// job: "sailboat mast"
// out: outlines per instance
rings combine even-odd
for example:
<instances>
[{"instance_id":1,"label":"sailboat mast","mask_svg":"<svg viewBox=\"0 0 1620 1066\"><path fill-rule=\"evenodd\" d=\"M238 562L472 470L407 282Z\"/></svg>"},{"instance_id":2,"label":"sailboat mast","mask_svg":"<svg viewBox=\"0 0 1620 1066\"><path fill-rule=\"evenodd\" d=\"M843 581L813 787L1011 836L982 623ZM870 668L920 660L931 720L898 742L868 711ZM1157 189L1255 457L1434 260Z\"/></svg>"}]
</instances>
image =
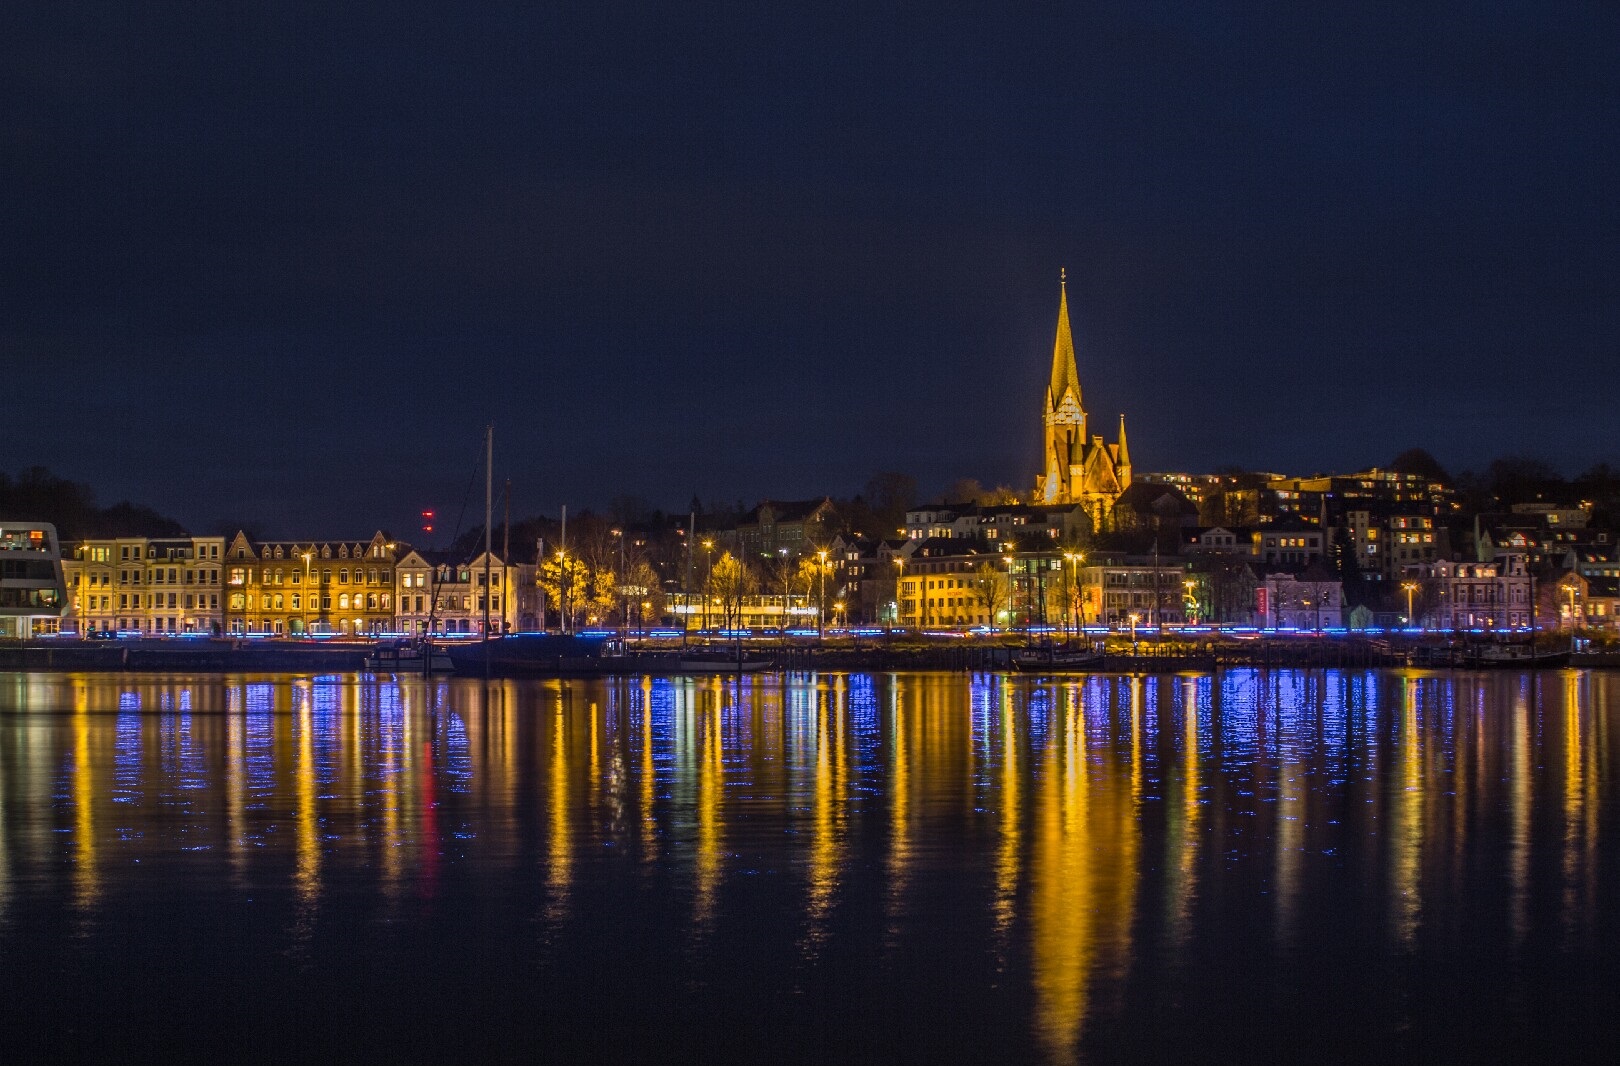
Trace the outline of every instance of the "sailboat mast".
<instances>
[{"instance_id":1,"label":"sailboat mast","mask_svg":"<svg viewBox=\"0 0 1620 1066\"><path fill-rule=\"evenodd\" d=\"M487 642L489 633L491 588L490 584L492 540L492 451L493 429L492 424L486 427L486 445L485 476L486 488L484 526L484 569L482 602L483 606L483 639ZM488 669L488 658L487 653L484 658L487 675Z\"/></svg>"}]
</instances>

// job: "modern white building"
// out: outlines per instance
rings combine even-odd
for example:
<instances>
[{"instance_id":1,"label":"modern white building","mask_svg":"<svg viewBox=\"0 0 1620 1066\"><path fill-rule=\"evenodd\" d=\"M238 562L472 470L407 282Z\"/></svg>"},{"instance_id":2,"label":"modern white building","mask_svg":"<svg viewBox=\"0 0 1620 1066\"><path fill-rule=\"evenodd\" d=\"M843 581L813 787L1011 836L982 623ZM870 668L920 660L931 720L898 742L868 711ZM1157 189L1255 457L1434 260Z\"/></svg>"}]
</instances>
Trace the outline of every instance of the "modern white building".
<instances>
[{"instance_id":1,"label":"modern white building","mask_svg":"<svg viewBox=\"0 0 1620 1066\"><path fill-rule=\"evenodd\" d=\"M19 639L56 632L67 604L66 588L56 531L50 523L0 521L0 639Z\"/></svg>"}]
</instances>

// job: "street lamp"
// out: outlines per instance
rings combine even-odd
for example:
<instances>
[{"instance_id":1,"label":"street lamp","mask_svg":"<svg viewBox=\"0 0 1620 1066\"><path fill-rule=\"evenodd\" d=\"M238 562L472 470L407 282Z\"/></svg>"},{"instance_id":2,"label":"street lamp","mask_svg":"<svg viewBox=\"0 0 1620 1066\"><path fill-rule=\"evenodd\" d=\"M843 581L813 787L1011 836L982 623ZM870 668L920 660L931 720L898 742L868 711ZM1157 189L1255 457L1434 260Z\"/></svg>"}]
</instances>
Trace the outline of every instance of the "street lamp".
<instances>
[{"instance_id":1,"label":"street lamp","mask_svg":"<svg viewBox=\"0 0 1620 1066\"><path fill-rule=\"evenodd\" d=\"M782 604L782 613L780 621L780 635L786 640L789 617L789 603L790 593L789 589L790 577L788 562L788 549L784 547L777 550L781 558L781 567L784 593Z\"/></svg>"},{"instance_id":2,"label":"street lamp","mask_svg":"<svg viewBox=\"0 0 1620 1066\"><path fill-rule=\"evenodd\" d=\"M1577 587L1573 582L1564 586L1569 598L1569 626L1571 638L1571 649L1575 647L1576 618L1576 602L1578 591Z\"/></svg>"},{"instance_id":3,"label":"street lamp","mask_svg":"<svg viewBox=\"0 0 1620 1066\"><path fill-rule=\"evenodd\" d=\"M896 627L903 628L903 622L900 611L900 606L903 599L903 582L904 556L897 556L893 559L897 568L896 573L895 621Z\"/></svg>"},{"instance_id":4,"label":"street lamp","mask_svg":"<svg viewBox=\"0 0 1620 1066\"><path fill-rule=\"evenodd\" d=\"M566 550L559 549L556 556L559 564L559 589L560 593L559 622L563 633L568 633L572 631L571 602L571 587L572 583L570 569L567 559Z\"/></svg>"},{"instance_id":5,"label":"street lamp","mask_svg":"<svg viewBox=\"0 0 1620 1066\"><path fill-rule=\"evenodd\" d=\"M1008 610L1008 626L1009 630L1016 628L1016 607L1014 569L1014 559L1016 552L1016 544L1009 543L1004 546L1007 556L1008 596L1009 603Z\"/></svg>"},{"instance_id":6,"label":"street lamp","mask_svg":"<svg viewBox=\"0 0 1620 1066\"><path fill-rule=\"evenodd\" d=\"M304 596L305 636L309 633L310 624L308 618L310 603L311 568L312 552L307 551L301 554L306 568Z\"/></svg>"},{"instance_id":7,"label":"street lamp","mask_svg":"<svg viewBox=\"0 0 1620 1066\"><path fill-rule=\"evenodd\" d=\"M1402 584L1402 589L1406 592L1408 606L1407 621L1408 629L1412 626L1414 621L1413 598L1414 594L1419 587L1417 583L1408 581Z\"/></svg>"},{"instance_id":8,"label":"street lamp","mask_svg":"<svg viewBox=\"0 0 1620 1066\"><path fill-rule=\"evenodd\" d=\"M817 619L818 623L818 641L824 637L825 598L825 582L828 551L820 548L817 552L819 562L818 571L819 586Z\"/></svg>"},{"instance_id":9,"label":"street lamp","mask_svg":"<svg viewBox=\"0 0 1620 1066\"><path fill-rule=\"evenodd\" d=\"M707 634L709 627L709 603L712 586L712 552L714 545L713 539L704 539L703 544L706 556L706 573L704 585L703 610L703 631Z\"/></svg>"},{"instance_id":10,"label":"street lamp","mask_svg":"<svg viewBox=\"0 0 1620 1066\"><path fill-rule=\"evenodd\" d=\"M1186 597L1187 608L1184 613L1186 622L1196 625L1197 617L1197 599L1195 593L1196 582L1192 579L1184 580L1184 587L1186 591Z\"/></svg>"},{"instance_id":11,"label":"street lamp","mask_svg":"<svg viewBox=\"0 0 1620 1066\"><path fill-rule=\"evenodd\" d=\"M609 531L618 540L619 554L616 590L620 619L620 640L625 639L627 632L627 621L628 605L625 588L626 575L625 570L625 538L623 528L614 528Z\"/></svg>"}]
</instances>

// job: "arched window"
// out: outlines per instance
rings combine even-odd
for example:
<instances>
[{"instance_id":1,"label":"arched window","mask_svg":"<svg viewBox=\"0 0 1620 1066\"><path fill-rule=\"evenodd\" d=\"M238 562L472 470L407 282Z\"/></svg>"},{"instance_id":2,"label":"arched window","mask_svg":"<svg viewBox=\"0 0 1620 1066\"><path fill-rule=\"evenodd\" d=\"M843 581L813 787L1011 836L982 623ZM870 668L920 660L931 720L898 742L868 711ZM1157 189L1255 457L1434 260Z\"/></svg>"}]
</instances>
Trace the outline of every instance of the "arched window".
<instances>
[{"instance_id":1,"label":"arched window","mask_svg":"<svg viewBox=\"0 0 1620 1066\"><path fill-rule=\"evenodd\" d=\"M346 610L349 606L349 596L346 592L339 596L339 608Z\"/></svg>"}]
</instances>

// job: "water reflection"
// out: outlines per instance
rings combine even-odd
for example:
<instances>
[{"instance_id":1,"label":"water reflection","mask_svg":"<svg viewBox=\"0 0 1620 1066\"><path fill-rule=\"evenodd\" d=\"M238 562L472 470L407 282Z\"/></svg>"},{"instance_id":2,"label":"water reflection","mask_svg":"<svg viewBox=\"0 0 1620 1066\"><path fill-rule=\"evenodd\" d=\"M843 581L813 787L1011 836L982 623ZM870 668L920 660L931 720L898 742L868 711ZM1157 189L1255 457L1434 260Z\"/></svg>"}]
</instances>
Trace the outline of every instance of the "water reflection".
<instances>
[{"instance_id":1,"label":"water reflection","mask_svg":"<svg viewBox=\"0 0 1620 1066\"><path fill-rule=\"evenodd\" d=\"M256 936L307 971L337 965L325 935L356 925L427 929L487 906L541 918L548 935L524 948L504 926L462 928L466 951L535 951L556 975L641 963L715 987L777 981L811 998L842 986L970 991L956 1006L996 1045L1066 1063L1092 1048L1130 1055L1134 1020L1167 1005L1217 1024L1223 966L1247 965L1258 1011L1286 975L1424 960L1377 981L1417 982L1425 969L1467 982L1462 953L1545 975L1550 952L1591 953L1615 937L1598 915L1615 899L1603 809L1611 793L1613 680L1606 674L1228 673L1217 676L1044 679L940 674L515 683L361 676L223 677L0 676L0 951L64 934L115 951L131 898L164 898L177 907L254 908ZM1408 1033L1419 984L1363 1004L1369 1032ZM1510 1013L1487 990L1474 1008L1486 1032ZM594 953L620 935L630 945L615 963Z\"/></svg>"}]
</instances>

